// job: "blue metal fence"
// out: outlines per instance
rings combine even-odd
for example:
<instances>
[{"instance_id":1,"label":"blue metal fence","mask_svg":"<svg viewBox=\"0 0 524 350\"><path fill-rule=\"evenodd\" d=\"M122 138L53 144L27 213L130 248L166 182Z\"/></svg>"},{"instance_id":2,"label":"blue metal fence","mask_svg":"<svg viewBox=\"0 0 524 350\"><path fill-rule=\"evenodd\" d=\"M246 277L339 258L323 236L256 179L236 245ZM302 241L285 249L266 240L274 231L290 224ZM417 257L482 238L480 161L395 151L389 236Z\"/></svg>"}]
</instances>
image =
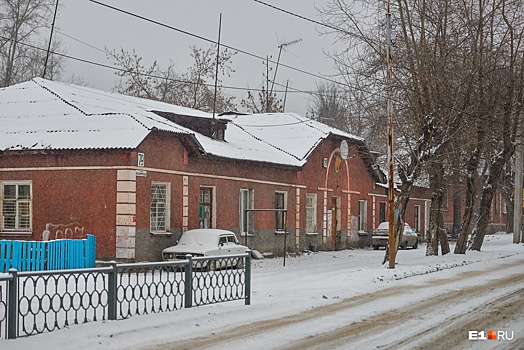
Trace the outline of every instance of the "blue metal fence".
<instances>
[{"instance_id":1,"label":"blue metal fence","mask_svg":"<svg viewBox=\"0 0 524 350\"><path fill-rule=\"evenodd\" d=\"M80 240L65 239L41 242L39 241L20 241L6 240L0 241L0 272L6 272L13 267L19 271L36 271L87 268L95 267L96 253L96 237L88 234L86 239Z\"/></svg>"}]
</instances>

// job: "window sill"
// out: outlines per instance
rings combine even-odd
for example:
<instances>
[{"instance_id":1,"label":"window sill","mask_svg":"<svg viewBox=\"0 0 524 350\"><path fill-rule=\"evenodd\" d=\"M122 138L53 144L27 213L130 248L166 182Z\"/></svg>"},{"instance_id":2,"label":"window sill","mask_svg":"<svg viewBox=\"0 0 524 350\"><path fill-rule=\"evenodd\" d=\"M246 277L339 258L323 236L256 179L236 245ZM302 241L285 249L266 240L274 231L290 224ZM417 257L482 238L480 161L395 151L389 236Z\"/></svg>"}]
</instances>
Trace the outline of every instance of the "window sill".
<instances>
[{"instance_id":1,"label":"window sill","mask_svg":"<svg viewBox=\"0 0 524 350\"><path fill-rule=\"evenodd\" d=\"M365 231L359 230L358 233L359 236L367 236L368 232L367 234L367 231Z\"/></svg>"},{"instance_id":2,"label":"window sill","mask_svg":"<svg viewBox=\"0 0 524 350\"><path fill-rule=\"evenodd\" d=\"M275 233L276 234L278 235L283 234L289 234L289 232L287 231L280 230L276 230Z\"/></svg>"},{"instance_id":3,"label":"window sill","mask_svg":"<svg viewBox=\"0 0 524 350\"><path fill-rule=\"evenodd\" d=\"M21 231L1 231L0 234L0 236L28 236L33 235L33 232Z\"/></svg>"},{"instance_id":4,"label":"window sill","mask_svg":"<svg viewBox=\"0 0 524 350\"><path fill-rule=\"evenodd\" d=\"M253 237L256 235L252 234L241 233L240 236L241 237L247 237L245 236L249 237Z\"/></svg>"},{"instance_id":5,"label":"window sill","mask_svg":"<svg viewBox=\"0 0 524 350\"><path fill-rule=\"evenodd\" d=\"M164 232L150 232L151 235L158 236L169 236L173 235L173 233L168 231Z\"/></svg>"},{"instance_id":6,"label":"window sill","mask_svg":"<svg viewBox=\"0 0 524 350\"><path fill-rule=\"evenodd\" d=\"M308 232L307 231L306 236L318 236L318 233L316 232Z\"/></svg>"}]
</instances>

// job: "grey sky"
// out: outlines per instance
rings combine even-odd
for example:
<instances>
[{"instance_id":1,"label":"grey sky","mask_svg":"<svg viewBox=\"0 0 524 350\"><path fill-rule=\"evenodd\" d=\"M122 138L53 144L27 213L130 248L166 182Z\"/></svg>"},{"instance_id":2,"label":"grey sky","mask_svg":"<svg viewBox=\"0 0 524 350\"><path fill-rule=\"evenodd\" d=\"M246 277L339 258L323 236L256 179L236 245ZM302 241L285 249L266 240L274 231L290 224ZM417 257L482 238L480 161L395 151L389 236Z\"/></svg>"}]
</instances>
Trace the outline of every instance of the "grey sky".
<instances>
[{"instance_id":1,"label":"grey sky","mask_svg":"<svg viewBox=\"0 0 524 350\"><path fill-rule=\"evenodd\" d=\"M100 0L102 2L206 38L216 40L218 35L219 14L222 13L221 43L264 57L270 55L277 60L279 43L302 39L300 43L289 46L287 51L282 52L281 63L318 75L334 73L332 61L324 55L323 50L333 50L333 37L319 35L315 24L268 7L251 0ZM191 65L189 45L195 45L204 49L210 46L208 42L150 23L85 0L60 0L61 7L56 23L58 30L56 34L63 42L68 50L68 55L91 61L112 65L104 53L77 41L81 41L98 48L135 50L149 64L155 59L165 67L171 58L181 72ZM265 67L260 59L239 53L234 56L232 66L235 71L231 78L223 78L223 85L256 88L261 88ZM82 77L91 86L108 92L112 89L118 77L109 69L69 60L65 77L72 75ZM266 0L270 4L319 21L318 13L314 6L322 6L326 1L298 0ZM287 78L291 87L303 90L314 90L317 78L279 66L276 82L285 85ZM290 92L287 96L286 110L305 115L308 95ZM246 96L246 91L225 90L235 96Z\"/></svg>"}]
</instances>

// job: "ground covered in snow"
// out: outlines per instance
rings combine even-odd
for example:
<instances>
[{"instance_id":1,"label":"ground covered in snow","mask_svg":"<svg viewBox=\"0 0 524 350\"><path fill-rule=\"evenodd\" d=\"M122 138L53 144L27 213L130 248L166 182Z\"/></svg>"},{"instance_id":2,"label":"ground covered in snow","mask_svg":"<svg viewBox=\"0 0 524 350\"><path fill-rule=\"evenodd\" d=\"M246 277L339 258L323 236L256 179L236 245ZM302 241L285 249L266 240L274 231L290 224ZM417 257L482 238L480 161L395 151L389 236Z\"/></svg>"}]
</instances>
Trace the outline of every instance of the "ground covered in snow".
<instances>
[{"instance_id":1,"label":"ground covered in snow","mask_svg":"<svg viewBox=\"0 0 524 350\"><path fill-rule=\"evenodd\" d=\"M63 349L89 350L98 349L138 349L149 350L172 349L422 349L524 349L524 244L512 244L512 234L497 234L486 237L482 252L468 252L464 255L426 257L424 244L415 249L398 252L396 269L389 269L382 263L384 252L370 249L312 253L286 259L285 267L282 258L254 260L252 268L252 297L250 306L245 306L243 300L130 318L126 320L88 323L49 333L12 340L0 340L0 349L12 350L36 348L40 350ZM489 331L497 331L497 340L470 340L469 337L487 338Z\"/></svg>"}]
</instances>

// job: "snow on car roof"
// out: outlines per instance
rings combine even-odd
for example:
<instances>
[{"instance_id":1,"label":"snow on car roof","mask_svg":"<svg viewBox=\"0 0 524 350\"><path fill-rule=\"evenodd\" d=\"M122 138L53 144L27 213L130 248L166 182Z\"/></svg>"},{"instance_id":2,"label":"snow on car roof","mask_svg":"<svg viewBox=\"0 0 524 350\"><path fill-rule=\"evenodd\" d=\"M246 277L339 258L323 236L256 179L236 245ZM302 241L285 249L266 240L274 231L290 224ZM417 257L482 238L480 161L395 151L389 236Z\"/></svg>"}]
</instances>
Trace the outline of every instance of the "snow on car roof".
<instances>
[{"instance_id":1,"label":"snow on car roof","mask_svg":"<svg viewBox=\"0 0 524 350\"><path fill-rule=\"evenodd\" d=\"M218 238L222 235L234 235L234 233L230 231L218 229L193 229L195 230L190 230L183 233L179 242L178 245L207 245L211 244L216 245L218 242Z\"/></svg>"}]
</instances>

